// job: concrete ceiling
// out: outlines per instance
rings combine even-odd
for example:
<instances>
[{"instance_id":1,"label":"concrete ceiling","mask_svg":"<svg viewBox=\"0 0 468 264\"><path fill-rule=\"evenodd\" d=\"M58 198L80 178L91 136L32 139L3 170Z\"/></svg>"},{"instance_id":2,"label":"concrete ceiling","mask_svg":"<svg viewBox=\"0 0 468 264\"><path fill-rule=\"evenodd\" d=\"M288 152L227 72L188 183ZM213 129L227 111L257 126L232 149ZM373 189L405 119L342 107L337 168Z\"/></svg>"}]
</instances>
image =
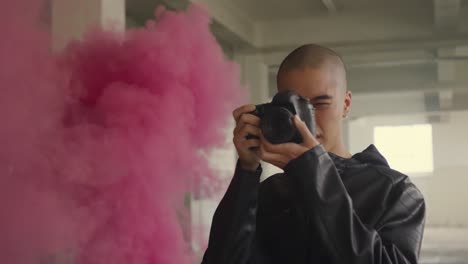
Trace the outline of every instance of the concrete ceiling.
<instances>
[{"instance_id":1,"label":"concrete ceiling","mask_svg":"<svg viewBox=\"0 0 468 264\"><path fill-rule=\"evenodd\" d=\"M407 9L423 9L428 6L432 6L432 2L427 0L394 0L390 1L384 0L355 0L351 1L345 0L334 0L337 6L342 8L342 10L358 9L375 8L393 8L402 10L406 8Z\"/></svg>"},{"instance_id":2,"label":"concrete ceiling","mask_svg":"<svg viewBox=\"0 0 468 264\"><path fill-rule=\"evenodd\" d=\"M341 13L375 9L376 10L397 10L402 11L407 10L411 10L418 15L428 15L426 11L432 7L432 2L425 0L356 0L351 1L347 0L291 0L287 1L281 0L222 0L224 4L235 6L239 9L245 11L249 18L255 21L267 21L305 18L313 16L327 15L331 13Z\"/></svg>"},{"instance_id":3,"label":"concrete ceiling","mask_svg":"<svg viewBox=\"0 0 468 264\"><path fill-rule=\"evenodd\" d=\"M293 19L313 16L314 15L319 15L327 12L327 8L323 4L321 0L288 0L286 5L284 0L254 0L256 1L248 0L222 0L226 3L237 6L239 9L244 10L249 18L255 21L263 21L280 20Z\"/></svg>"},{"instance_id":4,"label":"concrete ceiling","mask_svg":"<svg viewBox=\"0 0 468 264\"><path fill-rule=\"evenodd\" d=\"M152 16L154 8L161 4L173 9L180 9L192 2L199 2L207 6L213 18L213 32L229 55L250 54L260 54L263 60L270 68L271 80L276 73L276 68L288 52L304 43L317 43L333 48L342 54L349 68L349 81L355 92L369 93L402 90L417 90L430 93L439 90L455 90L453 98L467 98L458 93L468 93L468 0L294 0L127 0L127 17L138 26Z\"/></svg>"},{"instance_id":5,"label":"concrete ceiling","mask_svg":"<svg viewBox=\"0 0 468 264\"><path fill-rule=\"evenodd\" d=\"M458 33L460 28L468 35L468 0L355 0L351 1L346 0L227 0L127 0L127 13L129 20L139 24L152 17L154 8L158 5L163 5L178 9L192 2L201 2L210 10L216 22L224 26L225 30L233 34L233 39L227 39L236 49L241 46L270 51L283 49L287 51L298 44L312 42L326 44L348 44L352 42L370 42L391 40L420 38L426 40L434 35L434 31L438 28L442 31L451 31ZM216 33L228 36L225 32L221 33L222 28L218 28ZM458 37L459 34L450 34L452 38ZM239 39L243 43L236 43ZM446 38L449 34L443 34Z\"/></svg>"}]
</instances>

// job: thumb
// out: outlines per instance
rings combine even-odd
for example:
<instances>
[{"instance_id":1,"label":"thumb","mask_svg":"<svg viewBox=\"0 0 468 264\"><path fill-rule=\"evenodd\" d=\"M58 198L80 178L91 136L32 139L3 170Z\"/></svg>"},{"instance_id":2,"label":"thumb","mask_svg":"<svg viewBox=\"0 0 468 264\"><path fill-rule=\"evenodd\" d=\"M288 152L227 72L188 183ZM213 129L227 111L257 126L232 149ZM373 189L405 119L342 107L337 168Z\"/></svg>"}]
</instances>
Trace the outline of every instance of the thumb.
<instances>
[{"instance_id":1,"label":"thumb","mask_svg":"<svg viewBox=\"0 0 468 264\"><path fill-rule=\"evenodd\" d=\"M294 122L296 127L301 135L303 139L303 144L307 146L314 146L319 144L308 128L305 122L301 120L299 116L295 114L294 118Z\"/></svg>"}]
</instances>

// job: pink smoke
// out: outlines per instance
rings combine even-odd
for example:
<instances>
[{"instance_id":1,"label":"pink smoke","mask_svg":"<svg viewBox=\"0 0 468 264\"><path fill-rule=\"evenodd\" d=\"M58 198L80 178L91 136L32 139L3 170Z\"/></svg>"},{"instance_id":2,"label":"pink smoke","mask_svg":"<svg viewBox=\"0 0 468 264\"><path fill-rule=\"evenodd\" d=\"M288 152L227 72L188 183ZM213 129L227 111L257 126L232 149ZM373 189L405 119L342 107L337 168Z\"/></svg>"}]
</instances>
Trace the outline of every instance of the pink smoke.
<instances>
[{"instance_id":1,"label":"pink smoke","mask_svg":"<svg viewBox=\"0 0 468 264\"><path fill-rule=\"evenodd\" d=\"M205 11L197 6L191 6L184 14L160 10L157 21L149 21L145 28L129 30L124 34L95 30L88 33L82 41L74 41L58 58L50 54L50 35L36 25L42 6L39 1L16 0L3 3L0 12L0 121L0 263L11 264L48 263L105 264L179 264L188 262L190 251L183 219L187 214L183 205L184 195L203 179L212 175L206 160L197 154L202 150L208 150L224 141L222 128L226 126L231 110L243 97L236 66L224 58L222 51L209 30L210 19Z\"/></svg>"}]
</instances>

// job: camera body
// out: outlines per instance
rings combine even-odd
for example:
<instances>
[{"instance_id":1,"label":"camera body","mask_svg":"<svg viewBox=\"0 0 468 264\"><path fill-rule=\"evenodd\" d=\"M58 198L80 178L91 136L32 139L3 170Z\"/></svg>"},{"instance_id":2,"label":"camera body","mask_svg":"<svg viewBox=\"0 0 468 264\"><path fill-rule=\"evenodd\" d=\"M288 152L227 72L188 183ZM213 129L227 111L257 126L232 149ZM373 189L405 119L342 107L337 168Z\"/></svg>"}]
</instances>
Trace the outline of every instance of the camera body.
<instances>
[{"instance_id":1,"label":"camera body","mask_svg":"<svg viewBox=\"0 0 468 264\"><path fill-rule=\"evenodd\" d=\"M310 132L314 135L316 135L315 115L313 106L308 99L298 95L291 91L284 91L276 94L273 98L271 103L256 105L256 109L250 113L257 116L261 119L260 127L265 138L272 144L278 144L292 142L300 144L303 140L301 135L294 124L293 118L296 114L304 121ZM249 135L247 138L251 138L256 136Z\"/></svg>"}]
</instances>

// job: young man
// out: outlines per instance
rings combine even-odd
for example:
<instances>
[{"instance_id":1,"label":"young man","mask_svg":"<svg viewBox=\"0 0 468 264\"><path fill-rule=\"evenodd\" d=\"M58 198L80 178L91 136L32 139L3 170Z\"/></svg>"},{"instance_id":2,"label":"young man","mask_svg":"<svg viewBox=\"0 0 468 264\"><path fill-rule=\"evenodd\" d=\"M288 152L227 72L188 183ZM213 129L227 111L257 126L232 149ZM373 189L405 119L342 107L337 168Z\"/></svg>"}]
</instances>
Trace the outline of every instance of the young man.
<instances>
[{"instance_id":1,"label":"young man","mask_svg":"<svg viewBox=\"0 0 468 264\"><path fill-rule=\"evenodd\" d=\"M247 113L255 109L253 105L241 106L232 113L238 125L234 130L234 141L239 157L234 177L214 216L207 250L202 264L268 264L272 263L305 264L343 264L347 263L378 264L417 263L424 229L425 205L422 195L406 176L390 168L384 158L372 144L361 153L351 155L345 147L342 137L342 122L350 110L352 96L347 87L345 67L339 55L327 48L311 44L300 47L287 56L281 65L277 77L278 90L292 90L302 96L310 99L315 108L317 131L315 136L310 133L304 123L296 117L294 121L304 140L301 144L291 143L272 145L262 137L257 117ZM260 159L283 169L285 173L272 176L260 184ZM248 134L258 135L260 139L245 139ZM259 151L251 152L250 147L259 147Z\"/></svg>"}]
</instances>

